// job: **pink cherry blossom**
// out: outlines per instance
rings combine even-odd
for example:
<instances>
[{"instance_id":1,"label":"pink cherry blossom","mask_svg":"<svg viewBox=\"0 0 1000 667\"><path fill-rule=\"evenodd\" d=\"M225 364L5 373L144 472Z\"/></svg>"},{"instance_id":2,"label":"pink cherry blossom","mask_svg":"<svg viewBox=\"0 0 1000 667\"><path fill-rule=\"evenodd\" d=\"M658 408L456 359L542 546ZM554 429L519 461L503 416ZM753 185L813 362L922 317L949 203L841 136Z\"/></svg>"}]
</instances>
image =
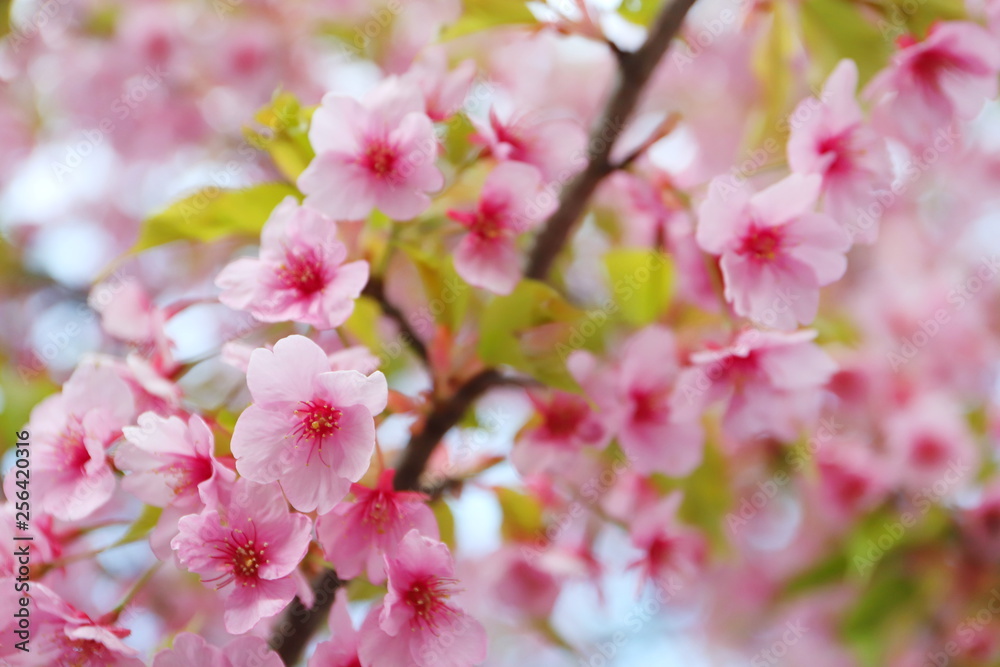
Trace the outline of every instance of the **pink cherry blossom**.
<instances>
[{"instance_id":1,"label":"pink cherry blossom","mask_svg":"<svg viewBox=\"0 0 1000 667\"><path fill-rule=\"evenodd\" d=\"M693 353L690 358L693 367L683 372L675 399L677 410L699 412L706 403L718 400L727 402L722 426L735 438L751 438L766 434L788 440L794 438L798 426L816 415L822 397L819 390L832 376L836 368L835 362L813 342L817 333L808 329L791 333L760 330L748 327L737 334L731 345Z\"/></svg>"},{"instance_id":2,"label":"pink cherry blossom","mask_svg":"<svg viewBox=\"0 0 1000 667\"><path fill-rule=\"evenodd\" d=\"M912 490L933 498L950 497L970 483L979 458L977 450L959 407L943 397L929 393L918 396L902 409L898 410L886 420L886 443L892 468L902 483Z\"/></svg>"},{"instance_id":3,"label":"pink cherry blossom","mask_svg":"<svg viewBox=\"0 0 1000 667\"><path fill-rule=\"evenodd\" d=\"M851 517L862 511L869 510L885 497L892 484L891 477L883 463L870 446L857 442L839 439L832 439L824 443L816 455L820 478L819 482L824 507L830 515L840 519Z\"/></svg>"},{"instance_id":4,"label":"pink cherry blossom","mask_svg":"<svg viewBox=\"0 0 1000 667\"><path fill-rule=\"evenodd\" d=\"M419 58L407 72L403 79L412 82L415 87L422 91L426 106L426 114L435 122L443 121L458 111L462 106L476 74L476 64L470 60L465 60L449 72L446 50L438 44L424 50Z\"/></svg>"},{"instance_id":5,"label":"pink cherry blossom","mask_svg":"<svg viewBox=\"0 0 1000 667\"><path fill-rule=\"evenodd\" d=\"M232 634L242 634L252 629L261 619L277 615L296 595L296 584L292 575L305 555L311 538L312 523L307 516L289 511L278 485L260 485L244 480L238 480L228 507L220 510L208 509L199 514L183 517L179 523L179 533L171 543L182 565L201 576L203 583L212 585L225 596L225 628Z\"/></svg>"},{"instance_id":6,"label":"pink cherry blossom","mask_svg":"<svg viewBox=\"0 0 1000 667\"><path fill-rule=\"evenodd\" d=\"M90 364L82 364L64 386L61 393L46 399L32 410L29 430L35 440L32 488L39 509L63 520L74 521L90 515L110 499L115 487L115 479L106 457L106 448L121 436L121 430L133 417L133 399L128 387L111 368Z\"/></svg>"},{"instance_id":7,"label":"pink cherry blossom","mask_svg":"<svg viewBox=\"0 0 1000 667\"><path fill-rule=\"evenodd\" d=\"M219 463L213 454L214 438L207 424L197 415L190 416L187 422L176 416L164 418L152 413L143 413L138 420L139 425L122 428L126 440L118 446L114 458L116 467L128 473L122 483L123 488L148 504L160 507L169 505L197 509L203 504L214 506L227 496L228 488L235 480L235 473Z\"/></svg>"},{"instance_id":8,"label":"pink cherry blossom","mask_svg":"<svg viewBox=\"0 0 1000 667\"><path fill-rule=\"evenodd\" d=\"M674 384L678 377L677 353L673 335L664 327L652 326L638 332L625 343L613 368L603 370L596 368L589 354L581 351L575 352L570 357L571 368L583 387L613 422L618 441L635 469L644 475L659 472L675 476L689 474L701 461L703 450L703 432L699 423L689 412L674 410Z\"/></svg>"},{"instance_id":9,"label":"pink cherry blossom","mask_svg":"<svg viewBox=\"0 0 1000 667\"><path fill-rule=\"evenodd\" d=\"M720 257L720 265L725 285L725 297L736 313L775 328L794 329L797 323L808 324L815 318L819 301L819 287L835 282L844 274L847 265L844 254L851 244L847 234L828 216L811 212L822 184L821 176L793 174L750 197L746 191L730 187L724 179L716 179L710 186L708 196L699 209L697 241L704 250Z\"/></svg>"},{"instance_id":10,"label":"pink cherry blossom","mask_svg":"<svg viewBox=\"0 0 1000 667\"><path fill-rule=\"evenodd\" d=\"M329 615L328 622L331 635L330 639L319 644L309 660L308 667L362 667L358 654L359 638L358 633L354 628L347 610L347 598L344 590L340 589L336 593L334 602Z\"/></svg>"},{"instance_id":11,"label":"pink cherry blossom","mask_svg":"<svg viewBox=\"0 0 1000 667\"><path fill-rule=\"evenodd\" d=\"M537 113L524 114L503 122L495 109L491 109L488 124L477 124L477 133L472 139L486 146L492 156L500 160L523 162L537 167L546 181L565 181L585 164L586 157L583 151L587 137L580 125L570 118L550 117Z\"/></svg>"},{"instance_id":12,"label":"pink cherry blossom","mask_svg":"<svg viewBox=\"0 0 1000 667\"><path fill-rule=\"evenodd\" d=\"M425 114L423 97L418 89L393 81L374 91L361 103L350 97L328 94L313 116L309 137L317 156L299 178L299 187L307 196L304 203L336 219L357 219L366 217L376 208L391 218L408 221L421 213L431 204L428 194L442 188L443 176L434 164L438 149L432 122Z\"/></svg>"},{"instance_id":13,"label":"pink cherry blossom","mask_svg":"<svg viewBox=\"0 0 1000 667\"><path fill-rule=\"evenodd\" d=\"M218 276L215 283L222 289L219 300L233 309L250 311L258 320L269 322L296 321L327 329L342 325L353 312L354 304L368 280L368 263L362 260L344 263L348 250L337 238L337 228L333 222L311 208L299 206L293 197L288 197L275 208L262 231L259 259L242 258L230 263Z\"/></svg>"},{"instance_id":14,"label":"pink cherry blossom","mask_svg":"<svg viewBox=\"0 0 1000 667\"><path fill-rule=\"evenodd\" d=\"M537 413L539 423L531 424L522 431L511 455L512 463L524 474L562 470L580 456L581 449L587 446L603 448L612 437L614 425L610 423L607 415L595 409L585 397L561 391L554 391L547 397L537 391L529 391L528 395Z\"/></svg>"},{"instance_id":15,"label":"pink cherry blossom","mask_svg":"<svg viewBox=\"0 0 1000 667\"><path fill-rule=\"evenodd\" d=\"M393 491L394 470L386 469L379 477L376 488L370 489L359 484L351 484L351 492L355 497L355 501L338 504L331 512L320 517L317 522L317 536L327 558L342 578L353 578L365 570L370 581L377 585L385 580L384 555L393 556L402 537L413 528L426 536L438 539L437 522L430 508L425 504L426 496L419 493Z\"/></svg>"},{"instance_id":16,"label":"pink cherry blossom","mask_svg":"<svg viewBox=\"0 0 1000 667\"><path fill-rule=\"evenodd\" d=\"M175 637L171 648L159 651L153 659L151 667L283 667L283 663L278 655L269 649L266 641L260 637L248 636L236 638L221 649L210 645L201 636L187 632L182 632Z\"/></svg>"},{"instance_id":17,"label":"pink cherry blossom","mask_svg":"<svg viewBox=\"0 0 1000 667\"><path fill-rule=\"evenodd\" d=\"M520 234L535 227L551 213L556 203L555 195L544 189L539 171L530 165L506 161L497 166L486 179L476 209L472 211L449 210L448 215L461 223L468 231L456 249L454 257L456 272L471 285L484 288L499 294L510 294L519 279L522 269L516 239Z\"/></svg>"},{"instance_id":18,"label":"pink cherry blossom","mask_svg":"<svg viewBox=\"0 0 1000 667\"><path fill-rule=\"evenodd\" d=\"M656 582L668 582L673 578L690 579L696 575L704 565L708 554L708 544L699 532L685 527L678 522L676 516L683 498L679 492L673 492L654 506L646 509L631 524L632 543L644 553L631 566L640 570L644 579Z\"/></svg>"},{"instance_id":19,"label":"pink cherry blossom","mask_svg":"<svg viewBox=\"0 0 1000 667\"><path fill-rule=\"evenodd\" d=\"M71 665L75 667L143 667L143 662L137 656L138 652L121 641L130 634L129 630L118 625L112 620L94 619L65 601L58 594L42 583L31 582L29 594L33 604L32 631L29 653L16 652L8 658L12 667L33 667L37 665Z\"/></svg>"},{"instance_id":20,"label":"pink cherry blossom","mask_svg":"<svg viewBox=\"0 0 1000 667\"><path fill-rule=\"evenodd\" d=\"M352 370L331 371L328 356L316 343L302 336L294 335L278 341L272 350L258 349L252 354L247 375L247 383L254 401L240 416L234 430L231 446L239 474L259 483L278 481L293 507L301 511L329 512L346 494L351 482L357 482L368 468L375 444L374 416L385 408L389 396L385 378L379 371L367 376Z\"/></svg>"},{"instance_id":21,"label":"pink cherry blossom","mask_svg":"<svg viewBox=\"0 0 1000 667\"><path fill-rule=\"evenodd\" d=\"M385 557L388 580L388 592L381 607L373 608L362 624L359 655L365 667L393 667L406 664L421 667L466 667L481 663L486 657L487 638L483 626L450 601L457 589L452 558L446 545L412 530L402 538L394 557Z\"/></svg>"},{"instance_id":22,"label":"pink cherry blossom","mask_svg":"<svg viewBox=\"0 0 1000 667\"><path fill-rule=\"evenodd\" d=\"M853 241L869 243L874 241L877 229L870 226L862 228L857 222L860 209L867 208L875 199L875 190L888 188L892 179L892 168L883 138L865 123L855 95L858 78L857 66L850 60L843 60L828 78L819 99L812 98L802 101L790 117L802 122L792 122L787 148L789 166L793 172L801 174L819 174L822 178L822 199L825 212L844 227Z\"/></svg>"},{"instance_id":23,"label":"pink cherry blossom","mask_svg":"<svg viewBox=\"0 0 1000 667\"><path fill-rule=\"evenodd\" d=\"M937 23L931 27L926 38L919 42L910 37L900 38L900 49L893 57L892 65L877 75L866 88L865 95L878 104L874 112L880 129L918 147L933 143L941 136L940 131L955 120L969 120L978 114L986 101L997 97L997 75L1000 70L1000 45L987 30L971 22L949 21Z\"/></svg>"}]
</instances>

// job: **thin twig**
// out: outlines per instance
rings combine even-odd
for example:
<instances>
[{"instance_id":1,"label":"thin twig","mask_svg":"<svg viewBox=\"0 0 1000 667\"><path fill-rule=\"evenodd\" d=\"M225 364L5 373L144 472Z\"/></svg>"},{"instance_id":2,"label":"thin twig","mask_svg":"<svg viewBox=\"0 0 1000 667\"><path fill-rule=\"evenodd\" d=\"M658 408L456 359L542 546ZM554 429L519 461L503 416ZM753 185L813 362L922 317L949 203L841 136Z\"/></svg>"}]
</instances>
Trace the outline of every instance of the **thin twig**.
<instances>
[{"instance_id":1,"label":"thin twig","mask_svg":"<svg viewBox=\"0 0 1000 667\"><path fill-rule=\"evenodd\" d=\"M638 102L647 82L681 26L685 15L696 0L674 0L665 7L651 28L647 40L639 50L619 57L619 69L616 87L591 135L589 146L597 147L591 154L587 165L563 190L558 208L549 218L537 239L529 260L526 278L544 280L600 182L616 168L609 159L612 149Z\"/></svg>"},{"instance_id":2,"label":"thin twig","mask_svg":"<svg viewBox=\"0 0 1000 667\"><path fill-rule=\"evenodd\" d=\"M410 324L405 315L396 305L389 301L385 294L384 285L380 277L372 276L361 293L378 302L384 314L396 322L402 336L406 342L423 362L427 363L429 359L427 348Z\"/></svg>"}]
</instances>

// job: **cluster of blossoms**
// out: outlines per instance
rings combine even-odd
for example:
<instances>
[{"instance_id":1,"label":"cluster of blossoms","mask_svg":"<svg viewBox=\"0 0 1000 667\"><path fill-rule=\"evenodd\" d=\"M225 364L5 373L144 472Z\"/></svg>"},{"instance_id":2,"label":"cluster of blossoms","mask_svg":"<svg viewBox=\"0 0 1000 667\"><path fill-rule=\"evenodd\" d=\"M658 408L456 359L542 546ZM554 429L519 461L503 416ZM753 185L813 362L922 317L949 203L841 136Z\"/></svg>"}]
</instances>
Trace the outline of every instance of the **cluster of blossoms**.
<instances>
[{"instance_id":1,"label":"cluster of blossoms","mask_svg":"<svg viewBox=\"0 0 1000 667\"><path fill-rule=\"evenodd\" d=\"M619 10L579 3L171 1L22 4L0 49L0 177L5 179L0 293L3 425L24 440L5 454L0 532L7 541L31 533L30 559L0 555L3 609L31 606L30 638L10 615L0 618L0 663L18 666L319 667L653 664L637 645L681 627L698 656L763 664L879 665L996 664L1000 654L994 607L1000 551L998 258L991 209L999 200L1000 2L921 7L905 21L882 7L842 10L856 25L816 26L828 2L759 5L739 16L722 2L700 0L664 57L645 64L663 26L625 2ZM59 200L41 207L36 192L54 184ZM890 44L878 32L889 21L902 35Z\"/></svg>"}]
</instances>

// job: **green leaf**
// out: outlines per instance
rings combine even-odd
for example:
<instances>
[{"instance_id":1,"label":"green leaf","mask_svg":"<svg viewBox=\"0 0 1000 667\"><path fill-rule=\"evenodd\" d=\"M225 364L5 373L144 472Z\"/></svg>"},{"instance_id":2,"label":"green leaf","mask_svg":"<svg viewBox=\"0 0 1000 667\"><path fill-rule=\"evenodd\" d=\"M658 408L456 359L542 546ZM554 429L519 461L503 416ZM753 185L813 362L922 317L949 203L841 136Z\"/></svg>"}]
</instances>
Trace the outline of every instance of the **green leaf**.
<instances>
[{"instance_id":1,"label":"green leaf","mask_svg":"<svg viewBox=\"0 0 1000 667\"><path fill-rule=\"evenodd\" d=\"M540 535L544 535L545 526L540 503L533 497L509 488L497 487L495 491L503 516L501 527L501 532L505 540L526 542L538 539Z\"/></svg>"},{"instance_id":2,"label":"green leaf","mask_svg":"<svg viewBox=\"0 0 1000 667\"><path fill-rule=\"evenodd\" d=\"M661 491L670 492L678 489L684 493L677 516L686 523L700 528L709 538L713 547L718 550L724 549L727 543L726 535L727 525L726 518L733 505L730 483L725 455L717 445L710 441L705 444L704 458L700 466L686 478L671 478L661 474L654 474L653 481Z\"/></svg>"},{"instance_id":3,"label":"green leaf","mask_svg":"<svg viewBox=\"0 0 1000 667\"><path fill-rule=\"evenodd\" d=\"M800 7L799 16L806 49L821 68L824 76L831 72L839 61L845 58L854 59L859 71L859 83L862 87L874 74L885 66L892 49L892 37L886 35L862 13L859 5L843 0L805 0Z\"/></svg>"},{"instance_id":4,"label":"green leaf","mask_svg":"<svg viewBox=\"0 0 1000 667\"><path fill-rule=\"evenodd\" d=\"M435 257L411 245L399 244L401 248L414 264L420 277L427 299L426 314L433 317L435 322L445 325L450 331L455 332L461 327L468 307L472 290L457 274L449 257Z\"/></svg>"},{"instance_id":5,"label":"green leaf","mask_svg":"<svg viewBox=\"0 0 1000 667\"><path fill-rule=\"evenodd\" d=\"M966 20L968 16L964 2L960 0L921 0L915 3L908 0L882 0L884 16L877 23L877 27L884 39L891 41L902 35L909 33L921 40L925 37L931 25L936 21Z\"/></svg>"},{"instance_id":6,"label":"green leaf","mask_svg":"<svg viewBox=\"0 0 1000 667\"><path fill-rule=\"evenodd\" d=\"M454 517L449 505L443 499L438 499L428 505L436 518L440 537L440 541L446 544L452 550L456 549L455 532L455 522Z\"/></svg>"},{"instance_id":7,"label":"green leaf","mask_svg":"<svg viewBox=\"0 0 1000 667\"><path fill-rule=\"evenodd\" d=\"M10 360L5 360L0 369L0 428L5 435L0 446L0 455L9 446L14 444L13 434L20 431L27 425L32 408L45 398L58 390L58 386L49 379L44 366L39 360L37 366L23 362L15 367Z\"/></svg>"},{"instance_id":8,"label":"green leaf","mask_svg":"<svg viewBox=\"0 0 1000 667\"><path fill-rule=\"evenodd\" d=\"M141 228L139 239L130 252L135 253L154 247L178 240L206 242L232 236L257 237L273 209L287 196L300 196L296 188L284 183L269 183L238 190L225 190L215 187L209 187L174 204L144 221Z\"/></svg>"},{"instance_id":9,"label":"green leaf","mask_svg":"<svg viewBox=\"0 0 1000 667\"><path fill-rule=\"evenodd\" d=\"M919 592L918 584L913 578L897 572L894 576L879 579L874 584L863 589L857 604L847 615L842 624L841 629L848 643L854 646L862 658L862 665L884 665L883 656L886 646L887 627L898 612L914 604Z\"/></svg>"},{"instance_id":10,"label":"green leaf","mask_svg":"<svg viewBox=\"0 0 1000 667\"><path fill-rule=\"evenodd\" d=\"M675 288L675 271L670 259L658 251L645 249L615 249L606 254L604 260L610 281L612 296L619 308L623 319L628 323L635 326L645 326L657 320L669 304Z\"/></svg>"},{"instance_id":11,"label":"green leaf","mask_svg":"<svg viewBox=\"0 0 1000 667\"><path fill-rule=\"evenodd\" d=\"M158 521L163 509L156 506L146 505L140 515L121 538L114 543L111 548L128 544L144 539L151 531Z\"/></svg>"},{"instance_id":12,"label":"green leaf","mask_svg":"<svg viewBox=\"0 0 1000 667\"><path fill-rule=\"evenodd\" d=\"M569 391L580 391L578 386L566 368L566 359L573 348L570 344L575 334L581 334L577 327L584 315L581 311L568 303L554 289L539 281L523 280L510 295L495 298L487 305L479 323L481 334L478 349L480 357L488 364L506 364L529 374L546 384Z\"/></svg>"},{"instance_id":13,"label":"green leaf","mask_svg":"<svg viewBox=\"0 0 1000 667\"><path fill-rule=\"evenodd\" d=\"M277 168L291 183L295 183L298 177L316 155L307 137L313 108L302 107L299 101L293 94L286 92L277 92L269 104L258 111L255 116L256 121L264 127L260 129L246 128L244 133L248 141L253 147L268 152Z\"/></svg>"},{"instance_id":14,"label":"green leaf","mask_svg":"<svg viewBox=\"0 0 1000 667\"><path fill-rule=\"evenodd\" d=\"M469 158L471 153L478 148L470 140L476 130L468 116L464 112L459 112L450 118L441 128L442 144L445 150L445 157L448 162L457 166L464 164Z\"/></svg>"},{"instance_id":15,"label":"green leaf","mask_svg":"<svg viewBox=\"0 0 1000 667\"><path fill-rule=\"evenodd\" d=\"M618 13L624 18L629 21L644 26L649 26L657 15L664 3L664 0L622 0L621 4L618 9Z\"/></svg>"},{"instance_id":16,"label":"green leaf","mask_svg":"<svg viewBox=\"0 0 1000 667\"><path fill-rule=\"evenodd\" d=\"M790 8L783 2L770 3L771 11L771 21L759 42L755 45L751 66L761 86L763 101L763 115L758 119L759 123L754 134L756 138L755 145L767 138L783 138L787 130L786 123L782 122L790 106L790 97L793 85L793 61L796 49L796 32L789 16ZM782 136L774 137L775 130Z\"/></svg>"},{"instance_id":17,"label":"green leaf","mask_svg":"<svg viewBox=\"0 0 1000 667\"><path fill-rule=\"evenodd\" d=\"M791 578L785 586L785 595L791 597L810 592L816 589L831 585L842 583L850 566L847 556L842 550Z\"/></svg>"},{"instance_id":18,"label":"green leaf","mask_svg":"<svg viewBox=\"0 0 1000 667\"><path fill-rule=\"evenodd\" d=\"M11 31L10 14L10 10L11 0L0 0L0 38L5 36Z\"/></svg>"},{"instance_id":19,"label":"green leaf","mask_svg":"<svg viewBox=\"0 0 1000 667\"><path fill-rule=\"evenodd\" d=\"M494 27L508 25L530 25L536 23L537 19L528 7L528 3L524 0L463 0L464 10L459 20L445 28L441 35L441 41L446 41Z\"/></svg>"}]
</instances>

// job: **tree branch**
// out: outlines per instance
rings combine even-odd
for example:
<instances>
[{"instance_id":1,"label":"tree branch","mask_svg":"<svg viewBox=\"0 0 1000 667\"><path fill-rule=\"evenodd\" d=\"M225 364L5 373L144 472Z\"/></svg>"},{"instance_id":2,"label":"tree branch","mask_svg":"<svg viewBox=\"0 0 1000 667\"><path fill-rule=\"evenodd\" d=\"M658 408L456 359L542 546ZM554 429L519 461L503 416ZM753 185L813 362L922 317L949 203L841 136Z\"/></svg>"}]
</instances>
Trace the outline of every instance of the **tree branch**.
<instances>
[{"instance_id":1,"label":"tree branch","mask_svg":"<svg viewBox=\"0 0 1000 667\"><path fill-rule=\"evenodd\" d=\"M587 165L562 192L559 207L550 217L538 237L529 260L526 278L544 280L599 183L617 167L610 160L611 151L637 104L647 82L681 26L685 15L696 0L672 0L662 11L651 28L646 41L638 51L621 54L616 87L599 120L591 132L589 146L598 147L591 155Z\"/></svg>"},{"instance_id":2,"label":"tree branch","mask_svg":"<svg viewBox=\"0 0 1000 667\"><path fill-rule=\"evenodd\" d=\"M406 318L405 314L394 304L387 299L384 290L384 284L380 277L372 276L364 288L362 294L371 298L378 302L384 314L395 322L400 329L400 333L407 343L425 364L428 360L428 352L424 343L419 337Z\"/></svg>"},{"instance_id":3,"label":"tree branch","mask_svg":"<svg viewBox=\"0 0 1000 667\"><path fill-rule=\"evenodd\" d=\"M591 136L591 145L603 147L592 154L586 167L563 191L558 208L549 219L537 240L530 258L526 278L544 279L600 181L618 167L610 162L610 151L638 102L641 93L695 0L673 0L661 13L652 27L646 42L637 52L619 54L619 73L617 86ZM397 468L394 483L396 490L417 490L426 465L437 445L449 430L455 426L476 400L493 387L505 384L505 379L496 369L486 369L468 380L450 397L436 401L421 431L413 435ZM312 586L316 599L313 609L306 609L296 597L272 633L271 644L286 665L294 665L300 660L305 647L328 613L338 588L344 584L333 570L328 570L317 577ZM364 293L378 301L386 315L395 320L417 354L426 361L427 350L399 309L386 300L381 280L372 279Z\"/></svg>"}]
</instances>

